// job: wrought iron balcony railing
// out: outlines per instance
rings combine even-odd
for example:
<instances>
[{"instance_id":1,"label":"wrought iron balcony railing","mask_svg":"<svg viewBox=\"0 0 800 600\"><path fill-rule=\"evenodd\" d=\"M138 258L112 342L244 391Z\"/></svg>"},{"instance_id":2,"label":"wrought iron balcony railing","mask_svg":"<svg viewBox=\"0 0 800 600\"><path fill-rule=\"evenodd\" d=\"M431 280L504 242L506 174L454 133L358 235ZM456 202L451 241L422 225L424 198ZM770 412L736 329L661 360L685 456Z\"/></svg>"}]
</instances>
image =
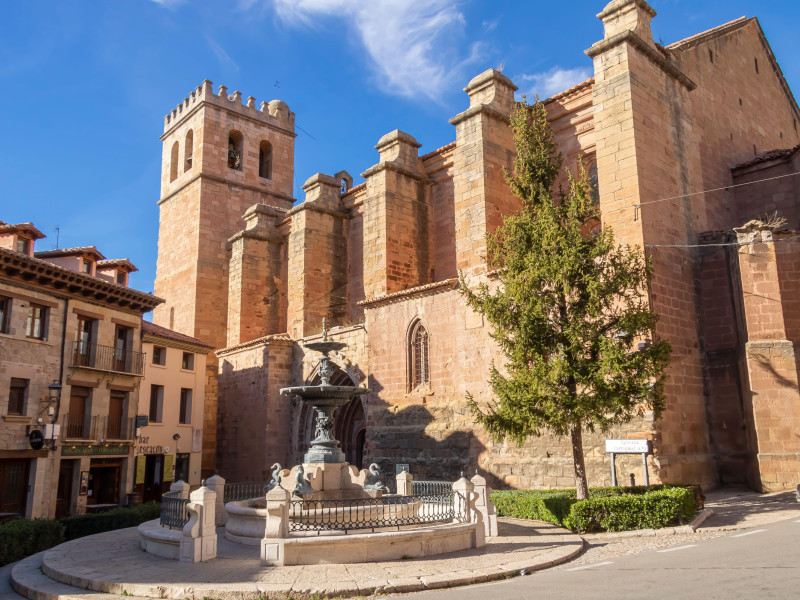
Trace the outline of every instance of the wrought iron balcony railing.
<instances>
[{"instance_id":1,"label":"wrought iron balcony railing","mask_svg":"<svg viewBox=\"0 0 800 600\"><path fill-rule=\"evenodd\" d=\"M98 442L103 441L113 441L130 442L135 439L135 419L128 417L114 417L102 415L91 416L80 414L64 414L62 420L62 438L67 439Z\"/></svg>"},{"instance_id":2,"label":"wrought iron balcony railing","mask_svg":"<svg viewBox=\"0 0 800 600\"><path fill-rule=\"evenodd\" d=\"M137 375L143 375L143 353L120 349L116 347L106 346L79 341L75 341L72 345L72 351L70 366L91 368L105 371L125 373Z\"/></svg>"}]
</instances>

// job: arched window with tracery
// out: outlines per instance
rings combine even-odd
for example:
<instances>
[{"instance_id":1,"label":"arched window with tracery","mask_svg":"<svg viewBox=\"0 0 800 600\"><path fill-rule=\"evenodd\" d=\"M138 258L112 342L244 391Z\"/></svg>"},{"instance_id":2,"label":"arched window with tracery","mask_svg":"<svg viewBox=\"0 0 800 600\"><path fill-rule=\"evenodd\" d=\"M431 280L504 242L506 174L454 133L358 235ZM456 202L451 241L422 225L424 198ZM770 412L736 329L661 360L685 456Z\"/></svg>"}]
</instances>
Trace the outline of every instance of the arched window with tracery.
<instances>
[{"instance_id":1,"label":"arched window with tracery","mask_svg":"<svg viewBox=\"0 0 800 600\"><path fill-rule=\"evenodd\" d=\"M422 386L430 386L429 340L428 333L422 323L418 321L411 329L410 342L410 381L412 389Z\"/></svg>"}]
</instances>

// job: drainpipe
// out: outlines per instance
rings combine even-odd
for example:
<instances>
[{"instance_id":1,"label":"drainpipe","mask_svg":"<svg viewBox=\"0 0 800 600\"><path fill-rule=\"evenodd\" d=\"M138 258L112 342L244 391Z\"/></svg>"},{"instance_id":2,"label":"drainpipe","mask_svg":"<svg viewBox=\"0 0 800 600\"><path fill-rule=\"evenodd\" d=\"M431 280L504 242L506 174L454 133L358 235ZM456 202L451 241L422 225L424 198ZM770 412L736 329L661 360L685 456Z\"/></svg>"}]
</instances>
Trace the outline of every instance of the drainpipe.
<instances>
[{"instance_id":1,"label":"drainpipe","mask_svg":"<svg viewBox=\"0 0 800 600\"><path fill-rule=\"evenodd\" d=\"M62 394L63 392L63 380L65 356L66 334L68 314L69 297L65 297L64 312L62 323L62 335L60 359L59 380L59 384L62 385ZM52 420L53 424L58 422L61 399L61 395L60 393L56 405L54 419Z\"/></svg>"}]
</instances>

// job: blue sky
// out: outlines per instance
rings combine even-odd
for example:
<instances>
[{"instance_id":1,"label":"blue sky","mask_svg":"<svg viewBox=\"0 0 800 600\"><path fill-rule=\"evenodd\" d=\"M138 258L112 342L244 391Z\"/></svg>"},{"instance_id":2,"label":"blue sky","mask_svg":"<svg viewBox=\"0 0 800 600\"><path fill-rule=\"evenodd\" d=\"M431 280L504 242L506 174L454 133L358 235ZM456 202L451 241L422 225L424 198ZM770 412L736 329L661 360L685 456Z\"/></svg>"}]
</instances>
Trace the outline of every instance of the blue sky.
<instances>
[{"instance_id":1,"label":"blue sky","mask_svg":"<svg viewBox=\"0 0 800 600\"><path fill-rule=\"evenodd\" d=\"M355 177L378 160L374 145L383 133L398 128L415 136L426 153L455 139L447 120L465 108L468 100L461 90L471 77L489 67L501 66L523 91L546 97L591 76L591 61L582 52L602 36L602 26L595 16L605 5L604 0L574 0L562 3L514 0L87 0L6 2L0 20L0 182L0 219L9 222L33 221L48 237L37 244L40 250L56 247L55 225L60 227L60 247L95 245L109 258L129 257L141 270L130 278L132 287L152 291L157 253L158 205L163 117L205 78L258 100L283 99L297 115L295 198L302 199L301 184L315 172L333 173L346 168ZM654 38L667 44L744 15L758 16L792 89L800 89L800 66L796 59L800 4L795 0L743 1L651 0L659 14L653 22Z\"/></svg>"}]
</instances>

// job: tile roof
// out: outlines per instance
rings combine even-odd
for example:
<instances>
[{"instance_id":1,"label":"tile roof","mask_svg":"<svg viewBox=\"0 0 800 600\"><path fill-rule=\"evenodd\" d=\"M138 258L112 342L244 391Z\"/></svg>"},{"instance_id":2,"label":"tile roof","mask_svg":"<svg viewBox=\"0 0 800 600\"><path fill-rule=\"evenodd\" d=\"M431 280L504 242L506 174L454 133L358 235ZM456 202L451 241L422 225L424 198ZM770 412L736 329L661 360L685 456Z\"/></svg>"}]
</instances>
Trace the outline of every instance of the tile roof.
<instances>
[{"instance_id":1,"label":"tile roof","mask_svg":"<svg viewBox=\"0 0 800 600\"><path fill-rule=\"evenodd\" d=\"M736 165L731 169L739 169L774 160L777 160L791 157L792 155L800 150L800 144L792 148L780 149L776 149L764 152L752 159Z\"/></svg>"},{"instance_id":2,"label":"tile roof","mask_svg":"<svg viewBox=\"0 0 800 600\"><path fill-rule=\"evenodd\" d=\"M273 334L261 337L245 342L217 350L215 353L218 356L230 353L237 350L248 349L246 348L257 346L272 341L278 341L293 342L293 339L287 333L281 333L279 334Z\"/></svg>"},{"instance_id":3,"label":"tile roof","mask_svg":"<svg viewBox=\"0 0 800 600\"><path fill-rule=\"evenodd\" d=\"M424 161L437 155L445 152L456 147L456 141L453 141L420 157L420 160Z\"/></svg>"},{"instance_id":4,"label":"tile roof","mask_svg":"<svg viewBox=\"0 0 800 600\"><path fill-rule=\"evenodd\" d=\"M93 254L99 259L105 259L105 256L100 253L95 246L88 246L86 247L79 247L63 249L57 249L38 252L34 254L35 257L44 259L49 258L75 256L85 254Z\"/></svg>"},{"instance_id":5,"label":"tile roof","mask_svg":"<svg viewBox=\"0 0 800 600\"><path fill-rule=\"evenodd\" d=\"M729 30L734 29L752 19L745 16L741 17L683 39L675 42L666 46L667 50L675 49L681 46L693 43L702 43L708 38L716 37L725 33Z\"/></svg>"},{"instance_id":6,"label":"tile roof","mask_svg":"<svg viewBox=\"0 0 800 600\"><path fill-rule=\"evenodd\" d=\"M592 77L566 90L556 94L542 101L546 104L553 102L583 90L587 87L591 87L595 81L593 77Z\"/></svg>"},{"instance_id":7,"label":"tile roof","mask_svg":"<svg viewBox=\"0 0 800 600\"><path fill-rule=\"evenodd\" d=\"M0 233L14 233L18 231L26 231L33 234L33 239L41 239L47 237L30 222L15 224L10 224L0 221Z\"/></svg>"},{"instance_id":8,"label":"tile roof","mask_svg":"<svg viewBox=\"0 0 800 600\"><path fill-rule=\"evenodd\" d=\"M172 330L155 324L151 322L142 320L142 330L143 334L147 334L175 341L204 347L209 349L213 349L213 346L201 340Z\"/></svg>"},{"instance_id":9,"label":"tile roof","mask_svg":"<svg viewBox=\"0 0 800 600\"><path fill-rule=\"evenodd\" d=\"M98 268L110 267L119 266L123 266L128 267L130 272L138 271L138 267L137 269L128 258L122 258L120 259L116 259L100 260L96 263Z\"/></svg>"}]
</instances>

